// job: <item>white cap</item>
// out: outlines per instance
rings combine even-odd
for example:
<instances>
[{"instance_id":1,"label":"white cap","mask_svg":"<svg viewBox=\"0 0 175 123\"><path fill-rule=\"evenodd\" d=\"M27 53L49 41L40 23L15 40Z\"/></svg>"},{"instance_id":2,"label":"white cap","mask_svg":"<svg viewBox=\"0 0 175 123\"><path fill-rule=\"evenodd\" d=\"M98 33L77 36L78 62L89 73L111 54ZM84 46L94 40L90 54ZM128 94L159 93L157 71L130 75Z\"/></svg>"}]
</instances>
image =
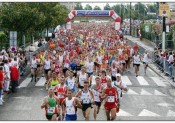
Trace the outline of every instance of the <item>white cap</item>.
<instances>
[{"instance_id":1,"label":"white cap","mask_svg":"<svg viewBox=\"0 0 175 123\"><path fill-rule=\"evenodd\" d=\"M122 76L118 73L117 72L116 77L120 77Z\"/></svg>"}]
</instances>

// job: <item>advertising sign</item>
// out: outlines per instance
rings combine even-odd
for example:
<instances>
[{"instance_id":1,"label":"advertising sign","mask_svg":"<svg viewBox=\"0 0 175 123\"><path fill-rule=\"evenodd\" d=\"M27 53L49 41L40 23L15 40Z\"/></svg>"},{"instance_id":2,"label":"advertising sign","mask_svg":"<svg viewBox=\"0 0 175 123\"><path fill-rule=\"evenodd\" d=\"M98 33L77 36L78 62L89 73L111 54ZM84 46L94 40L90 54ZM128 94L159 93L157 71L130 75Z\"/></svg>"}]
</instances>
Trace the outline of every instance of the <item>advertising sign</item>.
<instances>
[{"instance_id":1,"label":"advertising sign","mask_svg":"<svg viewBox=\"0 0 175 123\"><path fill-rule=\"evenodd\" d=\"M12 51L15 51L17 47L17 31L10 31L10 47Z\"/></svg>"},{"instance_id":2,"label":"advertising sign","mask_svg":"<svg viewBox=\"0 0 175 123\"><path fill-rule=\"evenodd\" d=\"M168 4L160 4L159 7L159 16L163 16L165 13L165 17L166 15L169 19L170 17L170 8Z\"/></svg>"},{"instance_id":3,"label":"advertising sign","mask_svg":"<svg viewBox=\"0 0 175 123\"><path fill-rule=\"evenodd\" d=\"M78 15L76 16L109 16L109 11L103 11L99 10L101 11L97 10L88 10L90 11L84 10L77 10L76 14Z\"/></svg>"}]
</instances>

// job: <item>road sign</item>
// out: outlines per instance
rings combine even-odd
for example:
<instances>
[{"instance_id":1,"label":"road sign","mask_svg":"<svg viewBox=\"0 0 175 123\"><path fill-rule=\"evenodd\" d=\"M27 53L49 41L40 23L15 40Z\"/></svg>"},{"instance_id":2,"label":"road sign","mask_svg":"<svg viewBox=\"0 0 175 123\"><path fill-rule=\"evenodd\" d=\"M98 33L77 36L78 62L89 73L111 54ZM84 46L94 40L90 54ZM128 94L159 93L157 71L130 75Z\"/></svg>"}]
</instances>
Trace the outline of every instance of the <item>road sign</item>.
<instances>
[{"instance_id":1,"label":"road sign","mask_svg":"<svg viewBox=\"0 0 175 123\"><path fill-rule=\"evenodd\" d=\"M160 4L159 7L159 16L165 16L166 15L169 19L170 15L170 8L168 4Z\"/></svg>"},{"instance_id":2,"label":"road sign","mask_svg":"<svg viewBox=\"0 0 175 123\"><path fill-rule=\"evenodd\" d=\"M149 32L149 26L145 26L145 32Z\"/></svg>"},{"instance_id":3,"label":"road sign","mask_svg":"<svg viewBox=\"0 0 175 123\"><path fill-rule=\"evenodd\" d=\"M15 51L17 47L17 31L10 31L10 47L12 51Z\"/></svg>"}]
</instances>

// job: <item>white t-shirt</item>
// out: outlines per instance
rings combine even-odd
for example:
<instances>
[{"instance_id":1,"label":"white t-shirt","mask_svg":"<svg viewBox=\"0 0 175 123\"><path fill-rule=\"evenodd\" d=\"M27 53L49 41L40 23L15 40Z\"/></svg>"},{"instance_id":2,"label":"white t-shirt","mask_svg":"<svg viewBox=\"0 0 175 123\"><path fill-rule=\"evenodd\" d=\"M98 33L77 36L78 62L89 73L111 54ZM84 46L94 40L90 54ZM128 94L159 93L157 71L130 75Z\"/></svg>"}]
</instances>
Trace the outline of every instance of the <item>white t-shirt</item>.
<instances>
[{"instance_id":1,"label":"white t-shirt","mask_svg":"<svg viewBox=\"0 0 175 123\"><path fill-rule=\"evenodd\" d=\"M86 62L85 65L87 69L88 74L89 73L93 72L93 70L94 62Z\"/></svg>"}]
</instances>

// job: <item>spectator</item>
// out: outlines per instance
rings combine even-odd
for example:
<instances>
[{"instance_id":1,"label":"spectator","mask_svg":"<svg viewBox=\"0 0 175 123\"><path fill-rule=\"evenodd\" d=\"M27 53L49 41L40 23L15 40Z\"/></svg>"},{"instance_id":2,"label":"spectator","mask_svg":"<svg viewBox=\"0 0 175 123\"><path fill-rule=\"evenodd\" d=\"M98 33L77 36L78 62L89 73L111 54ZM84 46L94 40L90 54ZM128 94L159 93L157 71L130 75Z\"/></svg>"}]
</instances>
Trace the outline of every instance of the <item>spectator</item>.
<instances>
[{"instance_id":1,"label":"spectator","mask_svg":"<svg viewBox=\"0 0 175 123\"><path fill-rule=\"evenodd\" d=\"M19 76L19 72L17 68L17 64L15 63L14 65L10 67L11 73L11 86L12 86L11 90L13 93L16 92L16 88L18 85Z\"/></svg>"},{"instance_id":2,"label":"spectator","mask_svg":"<svg viewBox=\"0 0 175 123\"><path fill-rule=\"evenodd\" d=\"M9 93L10 77L10 70L8 64L8 60L5 60L4 63L5 63L4 66L4 92Z\"/></svg>"},{"instance_id":3,"label":"spectator","mask_svg":"<svg viewBox=\"0 0 175 123\"><path fill-rule=\"evenodd\" d=\"M2 96L4 85L4 81L3 68L4 67L0 66L0 105L3 105L3 101Z\"/></svg>"}]
</instances>

